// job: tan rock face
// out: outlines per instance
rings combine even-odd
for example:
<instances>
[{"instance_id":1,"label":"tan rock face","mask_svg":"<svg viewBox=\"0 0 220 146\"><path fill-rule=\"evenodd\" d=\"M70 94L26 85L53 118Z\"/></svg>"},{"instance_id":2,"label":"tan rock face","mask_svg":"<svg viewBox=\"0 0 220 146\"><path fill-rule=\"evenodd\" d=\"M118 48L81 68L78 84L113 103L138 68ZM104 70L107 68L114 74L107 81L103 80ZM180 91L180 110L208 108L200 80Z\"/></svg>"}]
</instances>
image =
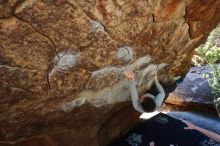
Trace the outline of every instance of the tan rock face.
<instances>
[{"instance_id":1,"label":"tan rock face","mask_svg":"<svg viewBox=\"0 0 220 146\"><path fill-rule=\"evenodd\" d=\"M126 0L48 0L41 1L35 0L0 0L0 119L0 143L22 145L38 144L43 145L89 145L99 146L107 144L112 139L126 131L137 119L138 115L132 108L130 102L130 95L127 81L123 75L124 71L129 69L134 70L139 94L146 92L152 85L153 77L158 72L160 81L168 84L173 82L174 77L184 75L189 68L194 48L203 42L211 30L216 26L220 19L220 0L138 0L134 1Z\"/></svg>"}]
</instances>

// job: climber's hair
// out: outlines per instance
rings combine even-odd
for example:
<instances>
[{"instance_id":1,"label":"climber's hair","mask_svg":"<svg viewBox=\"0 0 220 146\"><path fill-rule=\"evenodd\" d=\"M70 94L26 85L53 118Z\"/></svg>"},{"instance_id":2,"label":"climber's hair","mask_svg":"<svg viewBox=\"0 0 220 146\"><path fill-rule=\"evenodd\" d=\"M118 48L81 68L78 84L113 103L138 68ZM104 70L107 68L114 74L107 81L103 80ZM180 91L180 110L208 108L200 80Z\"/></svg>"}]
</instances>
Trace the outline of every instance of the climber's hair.
<instances>
[{"instance_id":1,"label":"climber's hair","mask_svg":"<svg viewBox=\"0 0 220 146\"><path fill-rule=\"evenodd\" d=\"M141 103L142 107L145 112L153 112L156 106L156 105L153 99L148 97L145 97L143 101Z\"/></svg>"}]
</instances>

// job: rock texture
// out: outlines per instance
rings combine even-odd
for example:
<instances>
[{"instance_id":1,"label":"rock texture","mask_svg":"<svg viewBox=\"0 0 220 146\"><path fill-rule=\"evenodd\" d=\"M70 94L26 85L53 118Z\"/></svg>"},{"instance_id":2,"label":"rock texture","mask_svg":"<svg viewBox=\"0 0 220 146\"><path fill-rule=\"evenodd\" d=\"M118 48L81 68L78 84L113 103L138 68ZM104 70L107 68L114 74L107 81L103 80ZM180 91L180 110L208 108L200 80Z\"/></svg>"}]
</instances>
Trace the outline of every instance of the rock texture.
<instances>
[{"instance_id":1,"label":"rock texture","mask_svg":"<svg viewBox=\"0 0 220 146\"><path fill-rule=\"evenodd\" d=\"M189 72L186 75L186 76L183 81L179 84L178 85L176 89L171 93L170 94L166 101L166 103L173 104L182 105L193 104L193 103L197 104L206 105L212 105L214 100L212 95L211 92L212 91L210 86L208 80L204 78L205 74L209 74L211 72L211 68L208 66L204 66L200 67L191 67Z\"/></svg>"},{"instance_id":2,"label":"rock texture","mask_svg":"<svg viewBox=\"0 0 220 146\"><path fill-rule=\"evenodd\" d=\"M184 75L189 68L194 49L205 40L209 32L216 26L220 19L220 0L137 0L133 1L127 0L22 0L0 0L0 119L0 144L28 145L46 140L44 144L53 143L50 145L77 145L82 146L86 145L101 146L106 144L113 138L122 133L137 120L138 115L131 107L127 80L123 76L124 71L130 69L135 72L139 95L145 92L152 86L154 74L158 73L160 81L168 84L174 82L174 77Z\"/></svg>"},{"instance_id":3,"label":"rock texture","mask_svg":"<svg viewBox=\"0 0 220 146\"><path fill-rule=\"evenodd\" d=\"M176 106L181 107L185 109L189 109L199 111L205 112L211 114L213 113L219 115L218 108L217 109L214 103L214 98L212 94L212 90L209 84L209 83L208 79L205 79L205 75L207 78L207 75L212 78L212 73L211 75L212 69L207 65L203 65L205 66L197 67L191 67L190 70L182 81L181 83L177 84L177 88L172 92L169 95L165 102L171 106ZM220 65L216 64L216 67Z\"/></svg>"}]
</instances>

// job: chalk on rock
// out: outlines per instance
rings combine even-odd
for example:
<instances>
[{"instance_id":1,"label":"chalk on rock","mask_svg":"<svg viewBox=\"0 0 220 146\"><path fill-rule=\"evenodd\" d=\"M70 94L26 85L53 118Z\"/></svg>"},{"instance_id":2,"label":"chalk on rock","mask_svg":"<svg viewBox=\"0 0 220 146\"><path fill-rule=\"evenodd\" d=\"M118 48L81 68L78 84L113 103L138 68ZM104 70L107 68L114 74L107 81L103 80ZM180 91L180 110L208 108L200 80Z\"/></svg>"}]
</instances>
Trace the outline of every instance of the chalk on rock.
<instances>
[{"instance_id":1,"label":"chalk on rock","mask_svg":"<svg viewBox=\"0 0 220 146\"><path fill-rule=\"evenodd\" d=\"M107 67L103 68L99 70L93 72L89 81L87 82L86 89L99 90L105 87L111 86L112 85L116 83L121 79L124 77L123 72L124 72L124 68L122 67L123 68L111 67Z\"/></svg>"},{"instance_id":2,"label":"chalk on rock","mask_svg":"<svg viewBox=\"0 0 220 146\"><path fill-rule=\"evenodd\" d=\"M84 103L85 105L86 99L81 97L82 98L79 98L67 103L63 103L61 106L61 110L67 113L68 112L72 111L74 108L82 106Z\"/></svg>"},{"instance_id":3,"label":"chalk on rock","mask_svg":"<svg viewBox=\"0 0 220 146\"><path fill-rule=\"evenodd\" d=\"M61 57L58 58L57 56L55 59L55 65L56 69L58 69L64 71L70 70L71 68L75 67L79 59L80 53L75 54L67 53L69 52L65 53L61 52L63 53L57 54Z\"/></svg>"},{"instance_id":4,"label":"chalk on rock","mask_svg":"<svg viewBox=\"0 0 220 146\"><path fill-rule=\"evenodd\" d=\"M156 64L149 64L142 72L145 77L145 75L152 76L153 76L157 74L158 70L158 68Z\"/></svg>"},{"instance_id":5,"label":"chalk on rock","mask_svg":"<svg viewBox=\"0 0 220 146\"><path fill-rule=\"evenodd\" d=\"M128 46L125 46L121 47L118 49L117 58L122 61L127 62L129 62L133 60L134 56L134 52L132 47Z\"/></svg>"},{"instance_id":6,"label":"chalk on rock","mask_svg":"<svg viewBox=\"0 0 220 146\"><path fill-rule=\"evenodd\" d=\"M119 74L123 73L123 68L111 67L106 67L104 68L103 68L99 70L93 72L91 77L94 78L98 79L102 79L102 77L106 78L104 77L107 76L109 74Z\"/></svg>"},{"instance_id":7,"label":"chalk on rock","mask_svg":"<svg viewBox=\"0 0 220 146\"><path fill-rule=\"evenodd\" d=\"M164 63L162 63L158 65L158 70L162 69L168 66L168 64Z\"/></svg>"},{"instance_id":8,"label":"chalk on rock","mask_svg":"<svg viewBox=\"0 0 220 146\"><path fill-rule=\"evenodd\" d=\"M92 101L91 102L92 105L96 107L101 107L105 105L106 103L106 101L102 98L98 98Z\"/></svg>"},{"instance_id":9,"label":"chalk on rock","mask_svg":"<svg viewBox=\"0 0 220 146\"><path fill-rule=\"evenodd\" d=\"M132 70L140 70L148 66L150 62L152 62L153 59L149 56L147 55L145 56L144 56L138 59L133 63L132 62L131 69Z\"/></svg>"},{"instance_id":10,"label":"chalk on rock","mask_svg":"<svg viewBox=\"0 0 220 146\"><path fill-rule=\"evenodd\" d=\"M100 23L101 22L95 21L93 20L91 23L91 31L94 32L99 33L100 32L104 32L105 30L104 26Z\"/></svg>"}]
</instances>

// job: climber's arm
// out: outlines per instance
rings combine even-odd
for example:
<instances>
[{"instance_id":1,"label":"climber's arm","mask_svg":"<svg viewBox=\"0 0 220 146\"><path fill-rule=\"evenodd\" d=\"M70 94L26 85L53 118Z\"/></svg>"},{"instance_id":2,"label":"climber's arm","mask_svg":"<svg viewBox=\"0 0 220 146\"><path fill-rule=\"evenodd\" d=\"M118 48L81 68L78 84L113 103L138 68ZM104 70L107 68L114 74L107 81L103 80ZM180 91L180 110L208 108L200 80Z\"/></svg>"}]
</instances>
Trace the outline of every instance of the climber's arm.
<instances>
[{"instance_id":1,"label":"climber's arm","mask_svg":"<svg viewBox=\"0 0 220 146\"><path fill-rule=\"evenodd\" d=\"M129 88L131 93L132 103L135 110L139 112L144 113L144 111L140 103L140 101L137 93L135 81L134 80L130 80L129 83Z\"/></svg>"},{"instance_id":2,"label":"climber's arm","mask_svg":"<svg viewBox=\"0 0 220 146\"><path fill-rule=\"evenodd\" d=\"M155 80L155 82L156 86L158 91L159 91L159 94L162 95L160 96L164 98L165 96L165 92L163 88L160 84L157 78L157 74L154 80Z\"/></svg>"},{"instance_id":3,"label":"climber's arm","mask_svg":"<svg viewBox=\"0 0 220 146\"><path fill-rule=\"evenodd\" d=\"M132 101L133 106L135 110L141 113L144 113L144 111L140 103L140 102L136 88L136 85L134 79L134 74L130 71L126 72L125 71L125 76L128 78L129 82L129 87L131 95Z\"/></svg>"},{"instance_id":4,"label":"climber's arm","mask_svg":"<svg viewBox=\"0 0 220 146\"><path fill-rule=\"evenodd\" d=\"M163 88L160 84L157 78L157 75L155 78L155 82L157 89L159 92L157 96L156 96L154 100L156 105L156 108L154 109L158 109L162 104L165 97L165 92Z\"/></svg>"}]
</instances>

